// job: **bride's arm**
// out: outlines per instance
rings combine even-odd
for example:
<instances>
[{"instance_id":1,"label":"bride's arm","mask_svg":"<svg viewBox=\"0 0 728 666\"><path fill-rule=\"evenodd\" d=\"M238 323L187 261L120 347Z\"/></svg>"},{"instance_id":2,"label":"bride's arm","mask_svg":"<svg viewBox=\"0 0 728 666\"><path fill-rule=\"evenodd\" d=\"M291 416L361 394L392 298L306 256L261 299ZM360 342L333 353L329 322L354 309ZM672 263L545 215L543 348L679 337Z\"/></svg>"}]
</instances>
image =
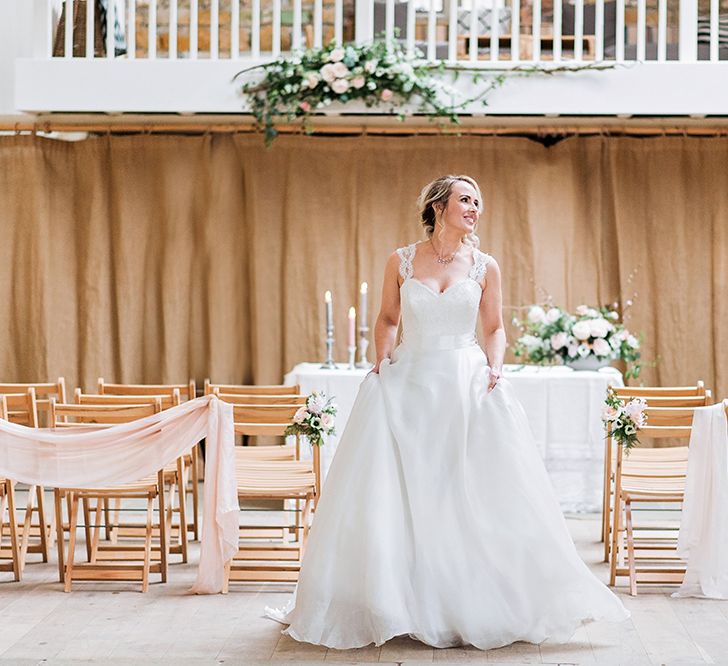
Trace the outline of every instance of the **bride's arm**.
<instances>
[{"instance_id":1,"label":"bride's arm","mask_svg":"<svg viewBox=\"0 0 728 666\"><path fill-rule=\"evenodd\" d=\"M400 315L399 272L399 257L396 252L391 255L386 264L382 292L381 307L374 328L374 337L376 352L376 363L372 371L378 373L382 360L390 357L394 347Z\"/></svg>"},{"instance_id":2,"label":"bride's arm","mask_svg":"<svg viewBox=\"0 0 728 666\"><path fill-rule=\"evenodd\" d=\"M501 375L503 362L506 349L506 338L502 314L502 297L500 268L495 260L491 258L488 264L483 293L480 304L480 313L483 329L486 352L491 370L491 375L488 388L489 393L494 389Z\"/></svg>"}]
</instances>

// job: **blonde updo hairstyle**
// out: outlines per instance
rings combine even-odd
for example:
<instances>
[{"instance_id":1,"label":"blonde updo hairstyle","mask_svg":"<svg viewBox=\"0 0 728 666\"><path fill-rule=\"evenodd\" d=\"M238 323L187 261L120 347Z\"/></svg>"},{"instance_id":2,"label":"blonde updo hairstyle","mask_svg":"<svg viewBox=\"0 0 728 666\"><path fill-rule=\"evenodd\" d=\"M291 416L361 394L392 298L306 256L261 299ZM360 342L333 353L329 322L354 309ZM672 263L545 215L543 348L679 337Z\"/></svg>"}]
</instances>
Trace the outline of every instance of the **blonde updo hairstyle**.
<instances>
[{"instance_id":1,"label":"blonde updo hairstyle","mask_svg":"<svg viewBox=\"0 0 728 666\"><path fill-rule=\"evenodd\" d=\"M436 179L423 188L418 199L419 216L428 238L432 237L439 223L441 228L438 233L439 240L444 232L444 225L440 222L438 213L435 208L435 204L441 204L443 211L446 206L455 183L459 181L465 182L471 185L477 193L478 201L478 213L482 212L482 196L477 182L472 178L466 175L447 175ZM480 244L479 238L474 231L466 235L463 240L474 247L478 248Z\"/></svg>"}]
</instances>

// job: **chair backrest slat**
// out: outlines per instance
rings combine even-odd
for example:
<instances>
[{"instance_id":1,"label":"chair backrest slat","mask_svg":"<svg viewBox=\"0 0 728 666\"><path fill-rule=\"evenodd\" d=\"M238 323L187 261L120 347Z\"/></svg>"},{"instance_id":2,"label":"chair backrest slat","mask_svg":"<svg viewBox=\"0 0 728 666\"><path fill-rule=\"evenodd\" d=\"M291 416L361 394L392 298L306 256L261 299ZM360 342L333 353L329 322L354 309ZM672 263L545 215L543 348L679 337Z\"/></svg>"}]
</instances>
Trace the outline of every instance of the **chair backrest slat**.
<instances>
[{"instance_id":1,"label":"chair backrest slat","mask_svg":"<svg viewBox=\"0 0 728 666\"><path fill-rule=\"evenodd\" d=\"M162 411L161 402L157 396L151 404L99 405L85 405L56 403L55 399L51 398L51 427L56 428L75 427L92 424L101 427L130 422Z\"/></svg>"},{"instance_id":2,"label":"chair backrest slat","mask_svg":"<svg viewBox=\"0 0 728 666\"><path fill-rule=\"evenodd\" d=\"M204 394L207 395L214 392L217 389L221 394L234 395L296 395L300 393L300 385L242 385L214 384L207 378L204 383Z\"/></svg>"},{"instance_id":3,"label":"chair backrest slat","mask_svg":"<svg viewBox=\"0 0 728 666\"><path fill-rule=\"evenodd\" d=\"M46 415L49 409L49 401L51 397L55 397L57 401L65 403L67 399L66 390L66 385L64 377L59 377L56 382L4 383L0 383L0 394L26 394L28 390L32 388L35 394L36 413Z\"/></svg>"},{"instance_id":4,"label":"chair backrest slat","mask_svg":"<svg viewBox=\"0 0 728 666\"><path fill-rule=\"evenodd\" d=\"M156 399L160 401L161 409L165 410L180 404L181 400L179 390L175 388L172 394L148 395L119 395L97 394L83 394L79 388L74 393L74 400L75 404L84 405L132 405L155 404Z\"/></svg>"},{"instance_id":5,"label":"chair backrest slat","mask_svg":"<svg viewBox=\"0 0 728 666\"><path fill-rule=\"evenodd\" d=\"M38 408L35 391L34 387L30 387L21 392L4 394L7 417L7 420L17 424L35 428L39 426Z\"/></svg>"},{"instance_id":6,"label":"chair backrest slat","mask_svg":"<svg viewBox=\"0 0 728 666\"><path fill-rule=\"evenodd\" d=\"M107 383L103 378L99 378L97 388L98 394L103 395L149 395L153 396L160 395L172 395L175 390L178 390L181 400L190 400L196 398L196 385L194 380L190 380L188 384L135 384Z\"/></svg>"}]
</instances>

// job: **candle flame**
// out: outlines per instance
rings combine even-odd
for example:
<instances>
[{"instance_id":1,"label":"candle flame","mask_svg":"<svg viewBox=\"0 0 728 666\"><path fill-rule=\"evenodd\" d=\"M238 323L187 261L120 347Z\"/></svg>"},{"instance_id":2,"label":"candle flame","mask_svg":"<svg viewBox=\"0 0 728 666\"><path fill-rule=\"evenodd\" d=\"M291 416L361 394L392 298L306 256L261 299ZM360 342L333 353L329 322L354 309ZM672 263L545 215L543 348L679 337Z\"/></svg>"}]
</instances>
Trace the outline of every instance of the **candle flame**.
<instances>
[{"instance_id":1,"label":"candle flame","mask_svg":"<svg viewBox=\"0 0 728 666\"><path fill-rule=\"evenodd\" d=\"M361 283L360 292L362 294L367 294L368 286L367 282L363 282Z\"/></svg>"},{"instance_id":2,"label":"candle flame","mask_svg":"<svg viewBox=\"0 0 728 666\"><path fill-rule=\"evenodd\" d=\"M354 319L356 316L356 311L354 307L353 306L349 308L349 313L348 315L350 319Z\"/></svg>"},{"instance_id":3,"label":"candle flame","mask_svg":"<svg viewBox=\"0 0 728 666\"><path fill-rule=\"evenodd\" d=\"M332 296L331 291L328 291L328 289L325 293L325 302L328 303L332 302Z\"/></svg>"}]
</instances>

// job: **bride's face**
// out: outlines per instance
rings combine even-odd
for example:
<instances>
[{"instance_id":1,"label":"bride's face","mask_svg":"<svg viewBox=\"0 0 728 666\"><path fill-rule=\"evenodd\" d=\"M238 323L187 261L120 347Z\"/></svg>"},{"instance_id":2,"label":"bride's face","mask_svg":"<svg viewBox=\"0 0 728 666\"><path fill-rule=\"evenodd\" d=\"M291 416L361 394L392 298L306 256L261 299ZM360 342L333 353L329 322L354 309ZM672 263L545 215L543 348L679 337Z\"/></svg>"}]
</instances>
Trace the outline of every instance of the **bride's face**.
<instances>
[{"instance_id":1,"label":"bride's face","mask_svg":"<svg viewBox=\"0 0 728 666\"><path fill-rule=\"evenodd\" d=\"M479 217L480 204L476 190L468 183L464 181L457 181L453 186L451 193L441 217L441 221L449 232L456 232L464 236L473 232Z\"/></svg>"}]
</instances>

